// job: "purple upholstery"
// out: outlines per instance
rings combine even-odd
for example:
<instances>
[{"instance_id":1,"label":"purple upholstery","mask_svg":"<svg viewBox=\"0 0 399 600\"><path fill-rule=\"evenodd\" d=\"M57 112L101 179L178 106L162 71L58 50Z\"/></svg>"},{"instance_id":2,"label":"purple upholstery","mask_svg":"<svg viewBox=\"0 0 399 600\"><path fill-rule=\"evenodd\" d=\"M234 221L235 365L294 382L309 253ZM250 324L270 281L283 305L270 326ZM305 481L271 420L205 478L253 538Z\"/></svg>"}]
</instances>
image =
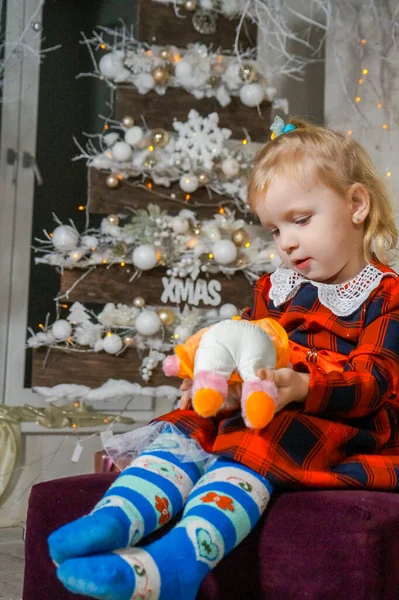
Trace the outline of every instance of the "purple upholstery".
<instances>
[{"instance_id":1,"label":"purple upholstery","mask_svg":"<svg viewBox=\"0 0 399 600\"><path fill-rule=\"evenodd\" d=\"M301 491L277 494L258 526L203 582L198 600L394 600L399 598L399 495L382 492L342 491ZM48 555L46 539L50 532L62 525L88 512L117 475L108 473L73 477L37 484L32 488L27 518L26 558L23 600L68 600L87 597L73 595L66 591L55 577L55 569Z\"/></svg>"}]
</instances>

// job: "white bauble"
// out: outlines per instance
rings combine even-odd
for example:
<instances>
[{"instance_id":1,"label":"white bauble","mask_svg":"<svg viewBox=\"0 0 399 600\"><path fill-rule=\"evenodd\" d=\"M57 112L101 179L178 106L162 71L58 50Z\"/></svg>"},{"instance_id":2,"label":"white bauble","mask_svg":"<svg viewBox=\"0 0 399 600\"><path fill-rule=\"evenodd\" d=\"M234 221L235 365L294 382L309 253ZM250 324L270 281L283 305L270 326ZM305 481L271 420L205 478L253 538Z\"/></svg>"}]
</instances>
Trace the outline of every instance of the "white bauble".
<instances>
[{"instance_id":1,"label":"white bauble","mask_svg":"<svg viewBox=\"0 0 399 600\"><path fill-rule=\"evenodd\" d=\"M139 246L133 251L132 258L133 263L138 269L145 270L149 270L155 267L157 263L157 260L155 248L149 244L144 244Z\"/></svg>"},{"instance_id":2,"label":"white bauble","mask_svg":"<svg viewBox=\"0 0 399 600\"><path fill-rule=\"evenodd\" d=\"M68 251L72 250L76 248L79 241L79 234L73 227L66 225L60 225L54 229L52 237L52 241L53 245L57 250L62 251Z\"/></svg>"},{"instance_id":3,"label":"white bauble","mask_svg":"<svg viewBox=\"0 0 399 600\"><path fill-rule=\"evenodd\" d=\"M128 129L125 134L125 141L132 146L134 146L140 142L140 141L143 137L144 133L142 129L138 126L133 126Z\"/></svg>"},{"instance_id":4,"label":"white bauble","mask_svg":"<svg viewBox=\"0 0 399 600\"><path fill-rule=\"evenodd\" d=\"M176 341L176 342L181 343L185 341L191 335L191 331L187 328L182 326L177 326L174 331L174 337Z\"/></svg>"},{"instance_id":5,"label":"white bauble","mask_svg":"<svg viewBox=\"0 0 399 600\"><path fill-rule=\"evenodd\" d=\"M184 217L180 216L177 216L172 219L172 223L171 221L173 231L178 234L183 234L187 232L189 228L189 224L188 220Z\"/></svg>"},{"instance_id":6,"label":"white bauble","mask_svg":"<svg viewBox=\"0 0 399 600\"><path fill-rule=\"evenodd\" d=\"M234 158L232 157L228 157L222 161L221 168L224 174L228 177L233 177L237 175L239 173L240 169L240 165L238 161Z\"/></svg>"},{"instance_id":7,"label":"white bauble","mask_svg":"<svg viewBox=\"0 0 399 600\"><path fill-rule=\"evenodd\" d=\"M181 189L187 193L191 193L196 191L198 189L199 183L198 178L196 175L190 174L186 174L181 177L179 183Z\"/></svg>"},{"instance_id":8,"label":"white bauble","mask_svg":"<svg viewBox=\"0 0 399 600\"><path fill-rule=\"evenodd\" d=\"M103 135L103 140L108 147L110 147L114 144L115 144L119 137L119 134L114 132L113 132Z\"/></svg>"},{"instance_id":9,"label":"white bauble","mask_svg":"<svg viewBox=\"0 0 399 600\"><path fill-rule=\"evenodd\" d=\"M123 141L119 141L114 144L112 148L112 152L115 160L123 162L129 160L132 156L133 152L131 146L127 142Z\"/></svg>"},{"instance_id":10,"label":"white bauble","mask_svg":"<svg viewBox=\"0 0 399 600\"><path fill-rule=\"evenodd\" d=\"M265 93L263 87L258 83L252 83L250 84L243 85L240 91L240 98L242 103L247 106L251 107L255 107L261 104L265 97Z\"/></svg>"},{"instance_id":11,"label":"white bauble","mask_svg":"<svg viewBox=\"0 0 399 600\"><path fill-rule=\"evenodd\" d=\"M67 320L61 319L55 321L52 326L51 330L54 337L57 341L62 341L67 340L70 336L72 332L72 326Z\"/></svg>"},{"instance_id":12,"label":"white bauble","mask_svg":"<svg viewBox=\"0 0 399 600\"><path fill-rule=\"evenodd\" d=\"M143 310L137 317L135 323L136 329L139 334L146 336L150 336L155 334L160 329L161 325L161 321L157 313L147 310Z\"/></svg>"},{"instance_id":13,"label":"white bauble","mask_svg":"<svg viewBox=\"0 0 399 600\"><path fill-rule=\"evenodd\" d=\"M236 259L238 251L236 245L230 240L220 240L213 246L212 251L215 260L222 265L226 265L232 263Z\"/></svg>"},{"instance_id":14,"label":"white bauble","mask_svg":"<svg viewBox=\"0 0 399 600\"><path fill-rule=\"evenodd\" d=\"M99 69L102 75L107 78L111 80L118 76L124 69L123 60L123 52L111 52L106 54L100 59L99 64Z\"/></svg>"},{"instance_id":15,"label":"white bauble","mask_svg":"<svg viewBox=\"0 0 399 600\"><path fill-rule=\"evenodd\" d=\"M191 65L188 61L186 61L183 59L176 63L175 68L175 76L180 82L184 84L188 80L190 79L193 73L193 69Z\"/></svg>"},{"instance_id":16,"label":"white bauble","mask_svg":"<svg viewBox=\"0 0 399 600\"><path fill-rule=\"evenodd\" d=\"M235 305L231 303L226 303L221 306L219 310L219 316L223 319L230 319L234 316L238 315L239 311Z\"/></svg>"},{"instance_id":17,"label":"white bauble","mask_svg":"<svg viewBox=\"0 0 399 600\"><path fill-rule=\"evenodd\" d=\"M123 342L120 336L116 334L111 334L103 338L103 350L108 353L111 354L115 354L119 352L122 348L123 346Z\"/></svg>"},{"instance_id":18,"label":"white bauble","mask_svg":"<svg viewBox=\"0 0 399 600\"><path fill-rule=\"evenodd\" d=\"M88 248L94 250L97 248L99 242L96 236L92 235L84 235L86 236L82 236L81 241L83 247Z\"/></svg>"}]
</instances>

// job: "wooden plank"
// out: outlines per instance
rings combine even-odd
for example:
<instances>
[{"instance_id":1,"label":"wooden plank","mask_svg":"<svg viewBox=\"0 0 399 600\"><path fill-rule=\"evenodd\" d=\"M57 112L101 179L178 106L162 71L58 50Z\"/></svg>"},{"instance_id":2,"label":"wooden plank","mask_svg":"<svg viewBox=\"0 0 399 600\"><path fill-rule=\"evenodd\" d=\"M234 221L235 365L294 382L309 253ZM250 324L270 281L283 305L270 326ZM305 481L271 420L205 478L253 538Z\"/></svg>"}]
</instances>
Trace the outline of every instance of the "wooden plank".
<instances>
[{"instance_id":1,"label":"wooden plank","mask_svg":"<svg viewBox=\"0 0 399 600\"><path fill-rule=\"evenodd\" d=\"M194 43L212 44L212 48L219 48L223 51L231 51L234 45L236 36L236 30L240 19L227 19L221 15L218 20L216 33L212 35L203 35L196 31L192 23L193 14L179 7L180 17L176 16L173 2L167 5L148 0L140 0L138 11L138 37L139 41L165 46L172 45L182 48ZM242 50L251 48L256 49L257 39L257 25L246 19L240 33L239 45Z\"/></svg>"},{"instance_id":2,"label":"wooden plank","mask_svg":"<svg viewBox=\"0 0 399 600\"><path fill-rule=\"evenodd\" d=\"M175 291L174 297L181 299L174 302L171 293L167 294L172 288L171 278L167 277L165 269L158 268L142 273L141 277L129 284L129 280L134 268L128 265L124 267L114 265L109 268L100 266L91 272L70 291L67 301L78 301L84 303L104 304L109 302L131 304L134 297L141 296L145 298L147 304L152 306L167 305L182 306L190 301L191 294L184 299L184 294L176 292L176 286L172 286ZM197 308L212 308L225 303L233 303L240 309L252 304L252 287L245 276L241 273L236 273L231 279L221 274L211 275L202 274L194 283L189 277L185 280L179 279L174 280L178 286L206 286L201 282L215 280L220 283L220 302L206 304L201 300ZM61 293L64 294L73 287L83 273L79 268L70 270L65 270L61 277ZM168 295L166 301L161 299L164 293ZM164 284L165 277L171 284Z\"/></svg>"},{"instance_id":3,"label":"wooden plank","mask_svg":"<svg viewBox=\"0 0 399 600\"><path fill-rule=\"evenodd\" d=\"M116 379L122 379L133 383L137 382L144 386L154 386L169 385L178 387L182 381L177 378L165 377L160 366L153 371L153 375L149 382L145 383L140 374L139 369L142 360L134 348L128 348L125 352L118 356L111 355L104 352L98 353L90 352L84 353L76 352L67 352L57 349L52 349L44 366L47 348L33 349L32 356L32 386L46 386L51 387L60 383L85 385L93 388L97 388L111 378Z\"/></svg>"},{"instance_id":4,"label":"wooden plank","mask_svg":"<svg viewBox=\"0 0 399 600\"><path fill-rule=\"evenodd\" d=\"M134 185L134 180L122 181L116 189L107 188L105 181L110 172L93 168L89 168L88 176L89 182L88 200L90 213L105 214L115 213L120 214L131 214L132 209L147 208L149 203L158 204L171 215L176 214L184 208L195 210L200 219L211 219L218 211L220 207L228 207L234 210L237 215L243 214L232 200L214 193L210 199L206 189L201 187L186 200L187 194L181 190L178 182L167 188L150 182L151 190L143 184L139 186ZM254 217L247 212L246 216L255 221ZM176 195L174 200L170 198L171 193Z\"/></svg>"},{"instance_id":5,"label":"wooden plank","mask_svg":"<svg viewBox=\"0 0 399 600\"><path fill-rule=\"evenodd\" d=\"M222 107L215 98L206 98L198 99L180 88L168 88L165 95L161 96L154 91L141 95L133 86L126 84L117 85L115 101L116 119L120 121L128 114L139 122L140 116L144 116L150 129L159 128L171 130L173 118L182 121L186 121L190 110L195 109L202 117L216 111L219 115L219 126L232 129L232 138L240 139L244 138L244 127L253 141L265 142L269 139L271 119L271 105L269 101L264 101L260 107L261 115L255 107L248 107L243 104L238 97L232 97L231 102L226 107Z\"/></svg>"}]
</instances>

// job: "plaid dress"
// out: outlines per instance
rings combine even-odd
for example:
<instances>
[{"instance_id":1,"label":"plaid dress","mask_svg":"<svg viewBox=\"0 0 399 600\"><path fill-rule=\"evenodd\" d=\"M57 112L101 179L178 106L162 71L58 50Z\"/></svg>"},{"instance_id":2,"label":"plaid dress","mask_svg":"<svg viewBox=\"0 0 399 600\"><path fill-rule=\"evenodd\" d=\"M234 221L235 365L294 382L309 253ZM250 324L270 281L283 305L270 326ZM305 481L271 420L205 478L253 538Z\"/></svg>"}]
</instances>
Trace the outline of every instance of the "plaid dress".
<instances>
[{"instance_id":1,"label":"plaid dress","mask_svg":"<svg viewBox=\"0 0 399 600\"><path fill-rule=\"evenodd\" d=\"M394 271L377 262L372 264L386 275L359 308L347 317L339 317L320 302L317 287L309 281L301 285L293 297L277 308L269 298L271 284L270 275L263 275L255 284L253 307L243 312L243 319L275 318L286 329L292 345L294 369L310 372L310 388L305 404L290 404L278 413L267 427L259 431L246 428L238 411L211 419L201 417L191 410L176 410L156 420L173 423L180 431L196 440L206 451L225 456L248 466L278 485L288 488L360 488L399 491L399 279ZM328 360L336 357L334 369L327 368Z\"/></svg>"}]
</instances>

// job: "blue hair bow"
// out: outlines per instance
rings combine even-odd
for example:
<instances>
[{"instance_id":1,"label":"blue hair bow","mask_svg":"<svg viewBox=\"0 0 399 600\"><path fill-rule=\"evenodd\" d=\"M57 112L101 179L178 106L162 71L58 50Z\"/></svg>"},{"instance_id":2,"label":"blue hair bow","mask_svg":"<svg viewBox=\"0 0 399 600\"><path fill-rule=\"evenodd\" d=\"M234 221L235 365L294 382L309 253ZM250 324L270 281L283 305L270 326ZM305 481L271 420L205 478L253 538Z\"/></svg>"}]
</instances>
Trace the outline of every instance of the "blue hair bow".
<instances>
[{"instance_id":1,"label":"blue hair bow","mask_svg":"<svg viewBox=\"0 0 399 600\"><path fill-rule=\"evenodd\" d=\"M295 125L288 123L286 126L282 118L278 116L275 116L274 120L271 126L270 127L271 132L272 130L271 138L272 140L281 135L290 131L292 131L296 129Z\"/></svg>"}]
</instances>

